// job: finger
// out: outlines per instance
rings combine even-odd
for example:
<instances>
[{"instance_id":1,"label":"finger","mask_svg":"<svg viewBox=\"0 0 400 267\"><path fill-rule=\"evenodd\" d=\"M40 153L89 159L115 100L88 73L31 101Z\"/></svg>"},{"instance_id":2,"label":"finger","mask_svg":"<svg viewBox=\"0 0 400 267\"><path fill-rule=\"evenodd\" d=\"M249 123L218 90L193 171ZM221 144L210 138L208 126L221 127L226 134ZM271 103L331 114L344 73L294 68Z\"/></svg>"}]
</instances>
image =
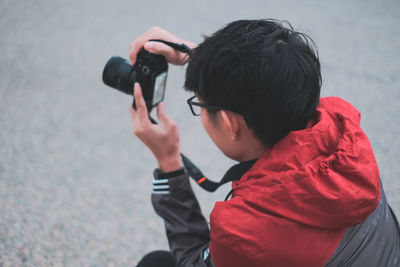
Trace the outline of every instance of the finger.
<instances>
[{"instance_id":1,"label":"finger","mask_svg":"<svg viewBox=\"0 0 400 267\"><path fill-rule=\"evenodd\" d=\"M158 54L166 56L167 55L173 51L175 51L175 50L163 43L154 41L149 41L144 44L144 48L149 52L153 53L154 54Z\"/></svg>"},{"instance_id":2,"label":"finger","mask_svg":"<svg viewBox=\"0 0 400 267\"><path fill-rule=\"evenodd\" d=\"M135 109L134 109L132 105L130 105L130 112L131 116L134 129L135 129L135 127L137 124L137 113Z\"/></svg>"},{"instance_id":3,"label":"finger","mask_svg":"<svg viewBox=\"0 0 400 267\"><path fill-rule=\"evenodd\" d=\"M137 54L138 54L140 50L146 42L148 39L143 36L144 37L141 37L132 42L131 43L129 46L129 56L131 64L132 65L134 65L136 61Z\"/></svg>"},{"instance_id":4,"label":"finger","mask_svg":"<svg viewBox=\"0 0 400 267\"><path fill-rule=\"evenodd\" d=\"M145 134L146 125L145 127L138 118L137 112L131 105L130 108L131 115L132 119L133 133L142 140L144 139L142 139Z\"/></svg>"},{"instance_id":5,"label":"finger","mask_svg":"<svg viewBox=\"0 0 400 267\"><path fill-rule=\"evenodd\" d=\"M149 121L147 108L146 105L145 101L143 97L141 88L139 83L135 83L134 88L134 96L136 105L137 115L138 119L143 122Z\"/></svg>"},{"instance_id":6,"label":"finger","mask_svg":"<svg viewBox=\"0 0 400 267\"><path fill-rule=\"evenodd\" d=\"M130 64L133 66L135 64L136 60L136 54L133 49L133 47L131 48L129 48L129 54Z\"/></svg>"},{"instance_id":7,"label":"finger","mask_svg":"<svg viewBox=\"0 0 400 267\"><path fill-rule=\"evenodd\" d=\"M163 43L154 41L149 41L144 44L144 48L149 52L154 54L163 55L167 60L169 62L173 64L179 64L179 62L184 56L182 53L178 51Z\"/></svg>"},{"instance_id":8,"label":"finger","mask_svg":"<svg viewBox=\"0 0 400 267\"><path fill-rule=\"evenodd\" d=\"M159 119L162 124L167 124L167 125L172 123L173 122L172 120L167 114L165 110L165 107L163 103L159 103L157 106L157 115Z\"/></svg>"},{"instance_id":9,"label":"finger","mask_svg":"<svg viewBox=\"0 0 400 267\"><path fill-rule=\"evenodd\" d=\"M134 128L139 125L140 121L138 114L138 111L132 106L134 105L130 105L130 112L132 119L132 123L134 124Z\"/></svg>"},{"instance_id":10,"label":"finger","mask_svg":"<svg viewBox=\"0 0 400 267\"><path fill-rule=\"evenodd\" d=\"M137 55L140 49L140 47L135 45L131 45L133 46L130 46L129 51L129 56L131 65L134 65L135 64Z\"/></svg>"},{"instance_id":11,"label":"finger","mask_svg":"<svg viewBox=\"0 0 400 267\"><path fill-rule=\"evenodd\" d=\"M137 111L133 108L133 105L130 105L130 111L132 119L136 120L137 115Z\"/></svg>"}]
</instances>

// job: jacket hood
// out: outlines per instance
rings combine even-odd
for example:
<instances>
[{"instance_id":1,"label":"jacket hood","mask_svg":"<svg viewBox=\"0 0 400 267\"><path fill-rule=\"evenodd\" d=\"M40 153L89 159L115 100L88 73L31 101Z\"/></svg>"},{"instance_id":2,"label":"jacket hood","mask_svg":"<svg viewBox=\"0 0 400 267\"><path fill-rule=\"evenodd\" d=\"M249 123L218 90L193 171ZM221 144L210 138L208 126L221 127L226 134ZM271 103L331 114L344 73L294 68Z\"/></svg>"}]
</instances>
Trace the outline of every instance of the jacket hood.
<instances>
[{"instance_id":1,"label":"jacket hood","mask_svg":"<svg viewBox=\"0 0 400 267\"><path fill-rule=\"evenodd\" d=\"M361 223L368 215L374 211L380 201L380 180L378 167L369 140L360 127L360 113L350 104L337 97L321 98L320 103L313 118L304 130L291 132L271 149L267 150L263 155L241 179L233 183L234 196L240 196L248 207L304 224L319 228L332 229L347 227Z\"/></svg>"}]
</instances>

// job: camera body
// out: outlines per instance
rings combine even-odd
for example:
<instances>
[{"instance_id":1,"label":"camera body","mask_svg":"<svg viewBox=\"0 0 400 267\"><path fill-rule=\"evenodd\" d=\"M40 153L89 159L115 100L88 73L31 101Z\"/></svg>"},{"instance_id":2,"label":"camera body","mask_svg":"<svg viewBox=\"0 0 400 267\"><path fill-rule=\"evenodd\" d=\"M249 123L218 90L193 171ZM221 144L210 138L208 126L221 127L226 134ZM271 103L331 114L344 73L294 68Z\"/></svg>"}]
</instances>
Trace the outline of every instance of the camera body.
<instances>
[{"instance_id":1,"label":"camera body","mask_svg":"<svg viewBox=\"0 0 400 267\"><path fill-rule=\"evenodd\" d=\"M166 60L163 56L150 53L142 48L138 54L135 65L130 65L129 61L123 58L116 56L109 59L104 68L102 77L105 84L127 94L133 95L133 87L135 82L138 82L141 86L148 112L150 112L152 108L162 101L164 98L168 68L168 64ZM133 106L136 108L134 100Z\"/></svg>"}]
</instances>

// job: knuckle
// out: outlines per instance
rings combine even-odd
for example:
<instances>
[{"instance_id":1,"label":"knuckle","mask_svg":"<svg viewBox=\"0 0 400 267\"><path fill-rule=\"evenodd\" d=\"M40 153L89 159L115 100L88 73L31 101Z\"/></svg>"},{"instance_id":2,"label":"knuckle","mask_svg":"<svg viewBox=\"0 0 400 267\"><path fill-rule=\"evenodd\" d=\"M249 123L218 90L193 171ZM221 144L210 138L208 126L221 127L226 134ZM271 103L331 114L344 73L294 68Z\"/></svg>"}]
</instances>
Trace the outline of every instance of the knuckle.
<instances>
[{"instance_id":1,"label":"knuckle","mask_svg":"<svg viewBox=\"0 0 400 267\"><path fill-rule=\"evenodd\" d=\"M143 130L142 129L138 127L139 128L135 128L134 130L134 134L139 137L140 136L143 134Z\"/></svg>"},{"instance_id":2,"label":"knuckle","mask_svg":"<svg viewBox=\"0 0 400 267\"><path fill-rule=\"evenodd\" d=\"M141 112L143 108L143 105L141 101L139 100L137 100L136 103L136 108L138 112Z\"/></svg>"},{"instance_id":3,"label":"knuckle","mask_svg":"<svg viewBox=\"0 0 400 267\"><path fill-rule=\"evenodd\" d=\"M132 41L129 46L130 50L133 50L137 44L137 40L138 42L137 38L136 40Z\"/></svg>"},{"instance_id":4,"label":"knuckle","mask_svg":"<svg viewBox=\"0 0 400 267\"><path fill-rule=\"evenodd\" d=\"M140 103L140 108L144 110L145 108L146 110L146 104L143 98L139 101Z\"/></svg>"},{"instance_id":5,"label":"knuckle","mask_svg":"<svg viewBox=\"0 0 400 267\"><path fill-rule=\"evenodd\" d=\"M170 129L173 131L176 131L178 127L176 123L174 122L173 121L170 125Z\"/></svg>"},{"instance_id":6,"label":"knuckle","mask_svg":"<svg viewBox=\"0 0 400 267\"><path fill-rule=\"evenodd\" d=\"M160 30L161 28L159 26L155 25L151 27L150 30L152 32L156 32Z\"/></svg>"}]
</instances>

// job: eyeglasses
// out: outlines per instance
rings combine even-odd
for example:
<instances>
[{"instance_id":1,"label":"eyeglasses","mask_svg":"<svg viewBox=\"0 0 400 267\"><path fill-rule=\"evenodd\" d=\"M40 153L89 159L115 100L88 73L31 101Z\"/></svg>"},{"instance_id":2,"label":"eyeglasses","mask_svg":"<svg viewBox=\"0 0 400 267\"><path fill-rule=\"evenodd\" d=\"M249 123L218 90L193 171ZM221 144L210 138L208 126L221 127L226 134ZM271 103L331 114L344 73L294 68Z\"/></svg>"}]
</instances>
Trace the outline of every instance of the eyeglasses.
<instances>
[{"instance_id":1,"label":"eyeglasses","mask_svg":"<svg viewBox=\"0 0 400 267\"><path fill-rule=\"evenodd\" d=\"M211 105L203 104L198 102L197 96L193 96L187 100L187 102L190 108L193 115L196 116L200 116L201 108L205 108L206 109L215 111L223 109L222 107Z\"/></svg>"}]
</instances>

